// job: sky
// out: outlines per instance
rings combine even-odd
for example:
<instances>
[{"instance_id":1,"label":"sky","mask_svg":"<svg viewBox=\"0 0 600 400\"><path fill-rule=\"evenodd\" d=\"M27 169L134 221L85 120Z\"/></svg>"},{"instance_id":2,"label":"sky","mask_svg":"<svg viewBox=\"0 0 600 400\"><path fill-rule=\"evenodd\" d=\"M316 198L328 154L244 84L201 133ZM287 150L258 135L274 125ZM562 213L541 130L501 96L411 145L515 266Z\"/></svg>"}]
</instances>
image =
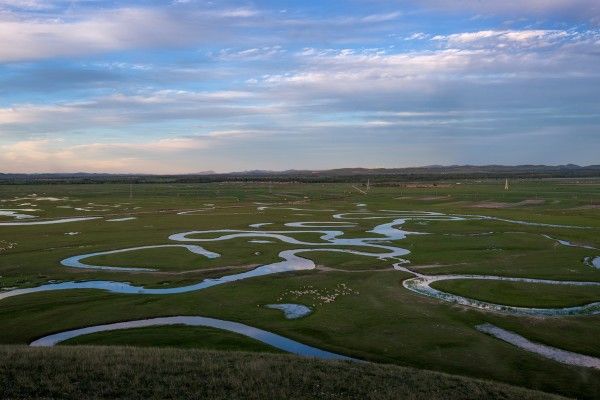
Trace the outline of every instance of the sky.
<instances>
[{"instance_id":1,"label":"sky","mask_svg":"<svg viewBox=\"0 0 600 400\"><path fill-rule=\"evenodd\" d=\"M600 164L600 0L300 0L208 1L0 0L0 172L89 172L166 174L255 170L322 169L349 167L396 167L462 164Z\"/></svg>"}]
</instances>

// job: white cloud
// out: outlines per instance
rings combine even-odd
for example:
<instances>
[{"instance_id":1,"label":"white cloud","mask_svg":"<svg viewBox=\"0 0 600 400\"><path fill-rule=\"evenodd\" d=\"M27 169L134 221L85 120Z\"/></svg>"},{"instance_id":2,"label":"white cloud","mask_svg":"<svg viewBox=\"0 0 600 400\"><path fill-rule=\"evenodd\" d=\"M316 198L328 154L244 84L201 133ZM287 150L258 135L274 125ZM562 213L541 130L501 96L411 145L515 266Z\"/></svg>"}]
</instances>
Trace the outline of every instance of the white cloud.
<instances>
[{"instance_id":1,"label":"white cloud","mask_svg":"<svg viewBox=\"0 0 600 400\"><path fill-rule=\"evenodd\" d=\"M304 66L283 74L274 74L263 77L262 83L269 86L292 86L297 90L310 88L323 92L350 93L360 89L365 91L398 92L425 91L435 87L446 81L464 81L475 80L481 85L517 78L586 77L598 77L597 63L600 46L600 33L596 31L578 32L558 30L512 30L496 31L484 31L460 33L433 37L432 40L442 43L445 48L434 50L425 50L400 53L387 53L379 50L371 52L358 52L350 50L324 50L306 49L296 55Z\"/></svg>"},{"instance_id":2,"label":"white cloud","mask_svg":"<svg viewBox=\"0 0 600 400\"><path fill-rule=\"evenodd\" d=\"M499 14L528 17L549 16L553 15L564 18L567 17L572 17L584 19L591 19L597 22L600 15L600 3L596 0L455 0L451 1L443 0L414 0L413 2L424 7L441 10L462 12L467 11L480 14L493 15L499 15Z\"/></svg>"},{"instance_id":3,"label":"white cloud","mask_svg":"<svg viewBox=\"0 0 600 400\"><path fill-rule=\"evenodd\" d=\"M577 34L563 30L485 30L483 31L468 32L445 35L436 35L430 39L434 41L444 42L451 47L470 47L489 48L507 46L532 47L544 47L559 44L570 39Z\"/></svg>"},{"instance_id":4,"label":"white cloud","mask_svg":"<svg viewBox=\"0 0 600 400\"><path fill-rule=\"evenodd\" d=\"M478 52L474 51L440 50L441 51L392 54L356 54L341 51L335 54L322 53L314 56L308 56L306 60L307 65L306 69L284 74L266 76L263 82L268 85L292 85L296 87L311 87L323 90L331 90L343 92L351 92L363 87L370 91L411 90L415 89L414 83L425 77L429 78L433 73L448 73L463 71L475 60Z\"/></svg>"},{"instance_id":5,"label":"white cloud","mask_svg":"<svg viewBox=\"0 0 600 400\"><path fill-rule=\"evenodd\" d=\"M251 48L240 50L229 49L229 48L220 50L214 57L218 59L227 61L238 60L247 61L268 59L286 52L286 51L280 44L275 46L267 46L255 48Z\"/></svg>"},{"instance_id":6,"label":"white cloud","mask_svg":"<svg viewBox=\"0 0 600 400\"><path fill-rule=\"evenodd\" d=\"M42 0L0 0L0 12L3 8L8 9L14 9L37 10L43 10L52 9L54 6L53 2L49 0L46 1Z\"/></svg>"},{"instance_id":7,"label":"white cloud","mask_svg":"<svg viewBox=\"0 0 600 400\"><path fill-rule=\"evenodd\" d=\"M95 172L113 172L118 173L129 172L166 171L177 172L177 166L173 165L172 157L182 154L206 149L211 146L210 139L201 137L177 137L152 140L140 143L128 142L76 144L68 144L62 139L38 139L18 141L10 144L0 145L0 164L7 166L5 172L37 172L41 171L64 172L84 171Z\"/></svg>"},{"instance_id":8,"label":"white cloud","mask_svg":"<svg viewBox=\"0 0 600 400\"><path fill-rule=\"evenodd\" d=\"M403 15L401 12L390 12L392 13L374 14L369 15L359 18L359 21L365 23L373 23L389 21L394 20L398 18Z\"/></svg>"},{"instance_id":9,"label":"white cloud","mask_svg":"<svg viewBox=\"0 0 600 400\"><path fill-rule=\"evenodd\" d=\"M159 90L128 94L120 93L78 101L49 104L17 104L0 109L0 137L16 133L42 133L93 128L109 128L160 121L191 120L199 120L224 121L250 115L267 115L277 112L278 107L267 104L253 103L255 99L260 101L256 94L248 91L228 91L198 92L178 90Z\"/></svg>"},{"instance_id":10,"label":"white cloud","mask_svg":"<svg viewBox=\"0 0 600 400\"><path fill-rule=\"evenodd\" d=\"M234 18L246 18L256 16L260 14L257 10L249 8L235 8L233 9L228 9L216 12L218 13L215 14L221 17Z\"/></svg>"},{"instance_id":11,"label":"white cloud","mask_svg":"<svg viewBox=\"0 0 600 400\"><path fill-rule=\"evenodd\" d=\"M45 105L23 104L25 105L15 106L7 108L0 108L0 125L27 124L34 122L43 120L47 118L51 115L55 118L58 118L74 111L74 109L70 107L55 105Z\"/></svg>"},{"instance_id":12,"label":"white cloud","mask_svg":"<svg viewBox=\"0 0 600 400\"><path fill-rule=\"evenodd\" d=\"M363 107L372 110L377 107L387 110L416 102L412 109L427 105L431 99L442 99L446 103L470 100L476 103L498 101L540 102L539 94L522 95L514 101L507 93L520 89L524 83L537 81L546 93L572 92L593 87L600 74L597 69L600 46L597 32L585 32L538 30L511 31L506 30L457 33L434 39L442 45L441 49L391 53L378 49L360 51L349 49L334 50L306 49L290 56L296 67L285 73L267 74L247 81L247 87L229 90L207 91L173 90L147 90L89 98L84 100L50 104L16 104L0 109L0 124L2 136L56 132L84 131L89 127L114 130L137 125L183 121L204 126L209 131L233 133L248 126L232 126L243 120L265 127L278 121L287 121L292 114L298 117L293 123L303 123L303 113L320 112L337 107L359 110ZM507 43L517 43L513 46L498 46ZM544 47L539 43L554 43ZM553 100L551 95L545 102Z\"/></svg>"},{"instance_id":13,"label":"white cloud","mask_svg":"<svg viewBox=\"0 0 600 400\"><path fill-rule=\"evenodd\" d=\"M271 125L266 127L256 128L249 127L245 128L246 124L242 124L242 127L238 127L234 124L231 124L231 127L224 129L220 129L212 130L205 134L198 135L198 137L214 139L212 143L225 143L225 141L230 140L237 141L241 139L244 140L253 140L268 137L273 137L278 132L277 128Z\"/></svg>"},{"instance_id":14,"label":"white cloud","mask_svg":"<svg viewBox=\"0 0 600 400\"><path fill-rule=\"evenodd\" d=\"M427 34L422 32L416 32L404 38L404 40L424 40L429 38L431 36Z\"/></svg>"},{"instance_id":15,"label":"white cloud","mask_svg":"<svg viewBox=\"0 0 600 400\"><path fill-rule=\"evenodd\" d=\"M149 9L137 9L131 8L104 12L79 20L72 21L56 20L21 19L14 16L0 16L0 37L6 38L4 44L0 49L0 61L14 61L50 57L74 55L125 49L137 46L145 46L159 42L173 41L177 36L182 31L176 20Z\"/></svg>"},{"instance_id":16,"label":"white cloud","mask_svg":"<svg viewBox=\"0 0 600 400\"><path fill-rule=\"evenodd\" d=\"M243 91L216 91L210 92L206 91L200 92L196 92L181 90L174 90L169 89L165 90L161 90L135 95L117 94L98 99L94 104L103 103L107 105L111 103L124 103L129 105L138 104L146 105L147 104L175 104L190 103L195 104L211 102L220 101L225 102L229 101L247 99L254 96L253 92Z\"/></svg>"},{"instance_id":17,"label":"white cloud","mask_svg":"<svg viewBox=\"0 0 600 400\"><path fill-rule=\"evenodd\" d=\"M235 9L211 11L132 7L103 10L78 14L70 14L40 18L23 13L19 14L11 13L0 14L0 35L3 39L3 43L0 47L0 62L9 62L53 57L72 56L138 48L169 46L182 46L194 43L208 43L227 38L236 20L257 16L257 12L250 9Z\"/></svg>"}]
</instances>

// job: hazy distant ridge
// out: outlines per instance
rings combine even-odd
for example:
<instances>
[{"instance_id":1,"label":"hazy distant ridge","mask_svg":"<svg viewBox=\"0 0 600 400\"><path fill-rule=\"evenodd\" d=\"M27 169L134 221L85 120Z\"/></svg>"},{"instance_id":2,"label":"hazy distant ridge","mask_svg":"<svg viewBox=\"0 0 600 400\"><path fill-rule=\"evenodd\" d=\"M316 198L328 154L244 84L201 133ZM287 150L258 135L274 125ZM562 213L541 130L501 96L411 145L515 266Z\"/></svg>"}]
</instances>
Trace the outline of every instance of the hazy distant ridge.
<instances>
[{"instance_id":1,"label":"hazy distant ridge","mask_svg":"<svg viewBox=\"0 0 600 400\"><path fill-rule=\"evenodd\" d=\"M135 183L188 182L265 181L336 182L354 182L359 179L370 179L374 181L407 181L482 178L553 178L600 177L600 165L581 166L569 164L556 166L538 165L527 165L509 166L497 165L475 166L470 165L432 166L401 168L345 168L325 170L293 170L279 171L257 170L226 173L217 173L210 171L196 173L171 175L86 173L82 172L72 173L50 173L26 174L0 173L0 183L11 184L44 183L74 183L131 182Z\"/></svg>"}]
</instances>

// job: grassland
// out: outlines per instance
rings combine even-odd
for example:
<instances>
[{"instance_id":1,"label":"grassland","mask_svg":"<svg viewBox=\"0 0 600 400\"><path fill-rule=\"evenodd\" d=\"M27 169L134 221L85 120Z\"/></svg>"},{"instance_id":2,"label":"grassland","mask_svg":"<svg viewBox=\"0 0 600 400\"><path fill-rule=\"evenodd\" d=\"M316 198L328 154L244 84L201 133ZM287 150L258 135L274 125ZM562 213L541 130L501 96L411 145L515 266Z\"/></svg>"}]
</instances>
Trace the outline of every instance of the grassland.
<instances>
[{"instance_id":1,"label":"grassland","mask_svg":"<svg viewBox=\"0 0 600 400\"><path fill-rule=\"evenodd\" d=\"M447 187L374 187L364 196L345 184L277 184L270 193L268 184L159 184L135 185L131 199L128 185L80 185L0 186L0 200L32 195L70 199L53 202L29 200L0 203L0 208L14 208L16 204L33 203L40 218L99 216L98 220L52 225L22 226L0 226L0 243L14 243L13 247L0 251L0 287L30 287L50 281L113 280L154 287L175 287L250 269L255 265L279 261L279 251L312 246L292 245L269 239L274 243L251 243L252 237L200 244L222 256L210 260L178 248L129 252L89 258L86 262L103 265L159 268L155 274L71 269L60 265L61 260L74 255L132 247L169 243L168 235L192 230L233 229L247 230L252 223L273 223L262 230L290 230L283 224L296 221L331 221L333 212L309 210L330 209L345 212L358 211L357 203L366 203L369 210L416 210L475 215L541 223L585 226L589 229L524 225L498 220L433 221L408 220L402 228L428 235L411 235L392 244L408 249L409 267L424 274L480 274L565 280L600 281L600 270L583 265L583 257L600 255L600 251L564 246L541 235L600 248L600 181L589 180L514 181L506 192L501 181L453 182ZM0 300L0 344L20 345L54 332L119 321L169 315L199 315L241 322L328 350L366 360L487 379L578 398L600 398L600 371L568 366L525 352L473 329L476 324L488 322L513 331L536 342L599 357L600 316L541 318L508 316L453 305L407 291L401 284L410 274L391 270L391 260L318 251L302 254L321 267L315 270L266 276L179 295L128 295L89 290L39 293ZM520 306L557 307L600 301L600 295L596 289L518 283L470 281L447 281L435 283L440 289L478 299ZM165 327L139 332L113 332L78 338L74 343L89 344L198 347L202 349L267 350L261 345L211 330ZM309 317L286 321L280 312L263 307L274 302L293 302L309 305L315 310ZM343 229L346 237L364 237L366 231L389 220L351 220L357 226ZM308 210L270 209L259 211L255 202L278 203L277 207L294 207ZM325 302L341 283L353 291ZM296 234L296 238L319 243L319 234ZM182 215L178 212L212 207L205 204L214 204L215 209ZM135 216L135 220L109 223L106 219ZM61 207L90 208L96 211L80 211Z\"/></svg>"},{"instance_id":2,"label":"grassland","mask_svg":"<svg viewBox=\"0 0 600 400\"><path fill-rule=\"evenodd\" d=\"M392 366L307 360L285 355L260 355L236 352L212 352L169 349L137 349L125 347L85 347L42 350L22 347L0 347L0 386L4 398L18 399L45 398L77 399L88 398L106 399L117 398L137 399L192 398L223 399L394 399L402 398L435 400L452 398L471 399L516 399L523 400L556 399L560 397L496 383L407 368Z\"/></svg>"},{"instance_id":3,"label":"grassland","mask_svg":"<svg viewBox=\"0 0 600 400\"><path fill-rule=\"evenodd\" d=\"M170 326L168 327L151 327L123 330L106 333L91 334L68 340L63 345L77 346L82 345L113 346L156 347L170 347L218 350L227 351L245 351L279 353L279 350L252 339L235 334L216 329L201 327Z\"/></svg>"},{"instance_id":4,"label":"grassland","mask_svg":"<svg viewBox=\"0 0 600 400\"><path fill-rule=\"evenodd\" d=\"M590 303L600 298L600 287L580 287L545 284L535 284L519 282L468 280L451 280L432 283L432 287L443 291L493 303L525 307L539 307L543 308L576 306Z\"/></svg>"}]
</instances>

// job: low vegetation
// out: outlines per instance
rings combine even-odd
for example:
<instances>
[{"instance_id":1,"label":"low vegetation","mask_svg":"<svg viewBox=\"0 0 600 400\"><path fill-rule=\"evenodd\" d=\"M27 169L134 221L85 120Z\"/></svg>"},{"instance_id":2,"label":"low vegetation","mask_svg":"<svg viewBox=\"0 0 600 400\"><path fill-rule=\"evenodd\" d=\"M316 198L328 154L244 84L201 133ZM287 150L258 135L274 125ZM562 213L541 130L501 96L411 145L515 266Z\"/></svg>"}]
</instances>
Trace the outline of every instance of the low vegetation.
<instances>
[{"instance_id":1,"label":"low vegetation","mask_svg":"<svg viewBox=\"0 0 600 400\"><path fill-rule=\"evenodd\" d=\"M86 347L30 348L19 346L0 346L0 390L4 399L46 399L50 398L73 399L166 399L201 399L412 399L443 400L447 399L526 400L559 399L560 397L497 383L402 367L387 365L309 360L292 356L229 352L148 348L112 347Z\"/></svg>"},{"instance_id":2,"label":"low vegetation","mask_svg":"<svg viewBox=\"0 0 600 400\"><path fill-rule=\"evenodd\" d=\"M1 185L0 208L35 208L38 220L80 216L99 216L96 220L52 225L0 226L0 291L35 286L52 281L109 280L156 288L178 287L247 270L280 260L281 250L321 246L295 245L270 237L267 243L256 243L256 236L210 242L194 242L222 256L210 260L181 248L149 249L90 257L84 262L109 266L158 268L156 272L130 272L67 268L59 263L67 257L116 249L174 243L167 238L172 234L197 230L291 230L284 224L297 221L337 221L335 213L388 210L430 211L447 214L484 215L491 218L457 221L407 220L401 228L418 234L388 243L409 250L407 267L422 274L468 274L600 282L600 270L583 263L585 257L600 256L600 234L598 213L599 179L510 180L510 190L504 190L504 179L373 185L365 196L346 184L259 183L255 182L204 183L40 185ZM393 364L504 383L575 398L590 399L600 398L600 370L568 366L525 351L476 330L474 326L488 322L539 343L599 358L600 315L556 318L539 318L506 315L462 307L410 292L401 283L413 275L392 269L393 260L320 250L301 253L315 262L317 269L251 278L199 291L170 295L115 294L97 290L76 290L34 293L0 300L0 345L25 345L38 338L61 331L108 323L174 315L203 316L238 322L272 332L317 348L376 363ZM155 354L156 346L181 347L194 350L270 351L268 347L223 332L197 328L152 327L146 330L102 333L76 338L69 345L147 346L145 354ZM596 288L488 281L439 281L433 286L465 296L509 305L544 307L561 307L600 301ZM87 357L91 366L99 356L72 346L61 346L44 354L31 369L57 366L53 357ZM391 218L346 220L356 225L342 229L346 238L362 238L377 225L390 222ZM265 308L272 303L302 303L314 309L310 316L286 321L281 311ZM346 375L327 364L316 363L322 386ZM374 380L373 387L401 391L402 379ZM264 370L279 376L281 387L303 376L286 376L271 364ZM197 381L180 379L168 385L176 390L196 389ZM582 226L586 229L516 224L506 220ZM19 368L17 350L12 350L12 364L4 364L3 378L13 376L10 368ZM296 239L320 243L322 233L292 234ZM124 375L136 385L149 384L133 372ZM496 208L472 207L479 204L503 203L511 206ZM57 389L75 380L56 376ZM352 366L352 373L370 376L361 366ZM59 398L57 392L22 393ZM108 222L108 218L137 217L120 222ZM122 354L121 347L113 353L104 348L97 354ZM203 233L192 238L217 237L218 233ZM25 388L31 373L16 383ZM588 247L568 247L554 239ZM85 389L91 394L94 381L90 378ZM247 373L244 377L251 385L259 385ZM98 391L111 390L108 384L95 387ZM20 347L22 354L41 355ZM13 221L9 216L0 216L0 222ZM306 397L314 397L313 392L297 392ZM268 202L276 208L258 209ZM378 251L371 248L353 248L362 251ZM252 229L257 222L270 224ZM81 393L74 387L65 393Z\"/></svg>"}]
</instances>

